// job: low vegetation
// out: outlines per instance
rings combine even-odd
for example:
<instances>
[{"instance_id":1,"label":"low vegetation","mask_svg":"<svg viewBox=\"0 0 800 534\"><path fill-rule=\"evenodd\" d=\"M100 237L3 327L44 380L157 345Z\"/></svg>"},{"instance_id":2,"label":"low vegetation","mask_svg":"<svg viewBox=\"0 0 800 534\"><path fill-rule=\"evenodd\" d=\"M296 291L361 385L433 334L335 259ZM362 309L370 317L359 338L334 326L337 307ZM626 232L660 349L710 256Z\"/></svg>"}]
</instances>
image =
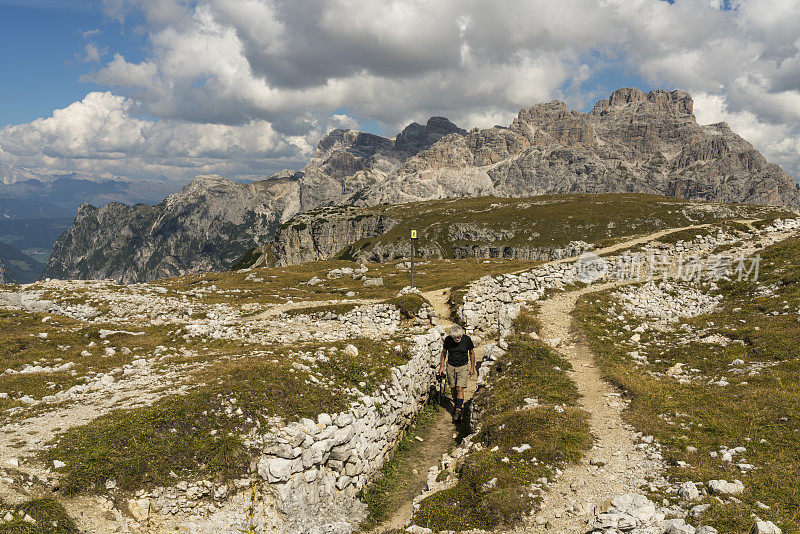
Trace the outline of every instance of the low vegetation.
<instances>
[{"instance_id":1,"label":"low vegetation","mask_svg":"<svg viewBox=\"0 0 800 534\"><path fill-rule=\"evenodd\" d=\"M576 386L565 374L571 365L551 349L525 335L517 335L510 339L508 353L496 363L490 379L490 387L480 390L472 401L472 409L480 411L480 429L472 441L478 445L471 450L457 473L458 479L454 486L436 493L423 500L414 520L416 524L435 530L493 529L508 526L529 514L538 501L545 479L552 477L556 468L579 460L583 451L592 444L587 413L577 407L578 394Z\"/></svg>"},{"instance_id":2,"label":"low vegetation","mask_svg":"<svg viewBox=\"0 0 800 534\"><path fill-rule=\"evenodd\" d=\"M435 421L441 413L442 408L430 402L420 413L416 420L407 430L398 444L390 460L385 463L376 479L362 492L360 498L367 506L367 517L362 523L361 528L366 531L375 527L390 518L404 502L410 501L424 489L424 479L421 486L412 471L413 466L419 466L423 448Z\"/></svg>"},{"instance_id":3,"label":"low vegetation","mask_svg":"<svg viewBox=\"0 0 800 534\"><path fill-rule=\"evenodd\" d=\"M428 302L422 297L416 294L410 293L389 300L388 303L394 305L400 310L401 316L405 319L415 318L420 311Z\"/></svg>"},{"instance_id":4,"label":"low vegetation","mask_svg":"<svg viewBox=\"0 0 800 534\"><path fill-rule=\"evenodd\" d=\"M657 438L664 447L664 455L674 481L743 480L745 492L724 504L712 498L704 498L710 508L702 521L730 534L750 532L753 514L776 523L787 533L800 533L800 436L798 420L800 366L797 347L800 331L800 239L792 239L763 250L759 282L721 282L719 292L725 299L713 313L684 320L672 331L647 330L637 351L652 363L637 367L631 357L630 331L643 321L627 315L624 322L616 318L620 308L609 293L590 294L580 303L577 312L606 377L626 390L632 399L626 418L638 429ZM686 384L663 374L678 362L695 376ZM742 446L747 450L728 462L721 458L723 450ZM702 342L708 336L721 336L728 343ZM675 502L674 493L656 496ZM724 380L728 385L710 384L715 380Z\"/></svg>"},{"instance_id":5,"label":"low vegetation","mask_svg":"<svg viewBox=\"0 0 800 534\"><path fill-rule=\"evenodd\" d=\"M248 472L251 456L243 437L252 428L268 426L271 418L278 417L294 420L304 417L315 418L319 413L342 411L355 398L348 388L356 387L370 392L389 378L389 368L407 362L408 354L391 349L391 344L362 339L350 341L359 349L357 357L344 352L344 342L301 347L303 354L327 354L329 358L304 369L288 349L274 350L268 355L221 361L202 370L196 378L201 384L185 395L167 397L148 407L116 411L96 419L86 425L66 431L44 455L49 462L56 460L64 462L62 488L66 494L89 493L104 493L115 487L127 491L174 483L177 478L218 480L234 478Z\"/></svg>"},{"instance_id":6,"label":"low vegetation","mask_svg":"<svg viewBox=\"0 0 800 534\"><path fill-rule=\"evenodd\" d=\"M153 350L156 346L169 342L170 336L167 328L156 326L147 327L142 335L110 334L102 338L101 333L102 328L114 329L117 325L89 324L66 317L0 309L0 392L6 393L9 397L0 398L0 413L8 414L7 409L21 406L18 398L26 396L37 399L63 391L92 377L117 369L133 360L138 354ZM128 350L122 351L120 345L125 346Z\"/></svg>"},{"instance_id":7,"label":"low vegetation","mask_svg":"<svg viewBox=\"0 0 800 534\"><path fill-rule=\"evenodd\" d=\"M16 505L9 505L0 501L0 534L77 534L79 530L58 501L50 498L41 498L32 500ZM11 514L14 518L10 521L3 521L5 514ZM25 517L30 518L27 522Z\"/></svg>"},{"instance_id":8,"label":"low vegetation","mask_svg":"<svg viewBox=\"0 0 800 534\"><path fill-rule=\"evenodd\" d=\"M529 305L521 308L519 313L512 324L514 331L520 334L538 334L541 332L542 324L537 312L539 306L534 304L535 305Z\"/></svg>"},{"instance_id":9,"label":"low vegetation","mask_svg":"<svg viewBox=\"0 0 800 534\"><path fill-rule=\"evenodd\" d=\"M331 260L305 263L302 267L255 268L244 271L190 275L155 283L173 292L183 292L205 288L207 290L196 297L206 304L226 303L234 301L238 304L264 305L291 302L360 299L371 299L384 300L396 297L399 291L411 283L410 271L404 261L365 265L370 269L365 275L369 278L383 278L383 286L366 286L363 280L350 277L328 279L326 275L331 270L355 266L351 261ZM445 260L421 260L415 268L415 286L422 291L428 291L447 288L488 275L494 275L518 271L534 267L540 262L494 259L465 259L457 261ZM306 282L316 277L322 282L311 286ZM217 288L212 291L207 291L212 286Z\"/></svg>"}]
</instances>

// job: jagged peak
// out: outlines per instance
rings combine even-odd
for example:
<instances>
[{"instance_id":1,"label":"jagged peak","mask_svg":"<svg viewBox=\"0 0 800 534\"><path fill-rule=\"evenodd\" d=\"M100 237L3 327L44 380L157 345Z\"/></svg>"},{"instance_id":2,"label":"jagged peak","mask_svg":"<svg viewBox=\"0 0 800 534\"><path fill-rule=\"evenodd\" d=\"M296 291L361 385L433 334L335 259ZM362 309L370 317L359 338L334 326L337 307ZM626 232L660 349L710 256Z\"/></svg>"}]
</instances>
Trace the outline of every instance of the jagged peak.
<instances>
[{"instance_id":1,"label":"jagged peak","mask_svg":"<svg viewBox=\"0 0 800 534\"><path fill-rule=\"evenodd\" d=\"M392 140L377 135L350 129L334 129L324 135L320 140L317 146L317 151L315 157L328 152L332 149L354 147L361 147L376 148L382 146L391 146Z\"/></svg>"},{"instance_id":2,"label":"jagged peak","mask_svg":"<svg viewBox=\"0 0 800 534\"><path fill-rule=\"evenodd\" d=\"M215 186L232 184L233 182L227 178L217 174L201 174L194 177L186 187L187 188L195 188L202 187L206 188Z\"/></svg>"},{"instance_id":3,"label":"jagged peak","mask_svg":"<svg viewBox=\"0 0 800 534\"><path fill-rule=\"evenodd\" d=\"M397 135L395 139L395 147L402 150L420 150L429 146L445 136L454 133L461 135L466 135L466 130L462 129L445 117L439 116L434 116L429 118L425 126L414 121L404 128L402 132Z\"/></svg>"},{"instance_id":4,"label":"jagged peak","mask_svg":"<svg viewBox=\"0 0 800 534\"><path fill-rule=\"evenodd\" d=\"M694 117L693 112L693 99L689 93L679 90L665 90L661 89L650 91L646 93L635 87L621 88L613 92L608 99L600 99L589 114L598 115L626 110L635 104L642 104L654 106L661 109L671 111L677 114Z\"/></svg>"}]
</instances>

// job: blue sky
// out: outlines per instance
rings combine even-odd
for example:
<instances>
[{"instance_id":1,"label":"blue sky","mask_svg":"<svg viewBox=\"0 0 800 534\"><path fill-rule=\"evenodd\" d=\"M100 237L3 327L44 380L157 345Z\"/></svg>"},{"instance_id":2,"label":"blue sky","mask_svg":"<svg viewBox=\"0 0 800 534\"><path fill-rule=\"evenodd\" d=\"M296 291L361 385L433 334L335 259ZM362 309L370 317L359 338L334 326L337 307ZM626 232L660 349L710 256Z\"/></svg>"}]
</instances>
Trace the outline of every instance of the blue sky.
<instances>
[{"instance_id":1,"label":"blue sky","mask_svg":"<svg viewBox=\"0 0 800 534\"><path fill-rule=\"evenodd\" d=\"M300 168L311 155L318 138L331 128L344 126L391 136L412 120L423 122L431 115L444 115L464 128L508 124L520 108L557 98L584 112L619 87L682 89L692 93L699 123L724 121L792 175L800 174L800 0L607 0L437 0L436 4L419 0L307 0L300 2L285 0L0 0L0 162L44 172L74 172L103 177L186 179L201 172L218 172L234 178L260 177L282 168Z\"/></svg>"},{"instance_id":2,"label":"blue sky","mask_svg":"<svg viewBox=\"0 0 800 534\"><path fill-rule=\"evenodd\" d=\"M133 54L135 46L130 46L130 40L121 35L119 24L109 23L98 6L87 2L17 2L0 1L0 60L6 79L0 86L0 125L15 124L50 115L54 110L81 99L90 91L97 89L96 84L79 82L79 77L87 71L86 63L77 58L85 56L83 32L100 28L105 39Z\"/></svg>"}]
</instances>

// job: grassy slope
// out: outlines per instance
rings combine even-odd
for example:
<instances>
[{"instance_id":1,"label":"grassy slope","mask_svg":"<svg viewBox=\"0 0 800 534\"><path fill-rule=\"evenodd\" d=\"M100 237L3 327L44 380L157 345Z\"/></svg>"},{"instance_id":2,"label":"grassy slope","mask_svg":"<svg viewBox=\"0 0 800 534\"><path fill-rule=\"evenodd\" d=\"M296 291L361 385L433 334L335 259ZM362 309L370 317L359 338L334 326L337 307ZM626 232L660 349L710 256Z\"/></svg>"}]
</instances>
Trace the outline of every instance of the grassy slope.
<instances>
[{"instance_id":1,"label":"grassy slope","mask_svg":"<svg viewBox=\"0 0 800 534\"><path fill-rule=\"evenodd\" d=\"M234 478L247 472L251 456L242 437L248 430L268 424L269 417L278 416L293 420L346 409L355 398L341 389L356 386L370 392L389 378L389 368L407 362L407 355L393 351L391 339L379 343L364 339L350 340L359 350L358 356L348 356L343 349L346 343L330 343L292 348L314 354L322 347L330 357L329 362L311 366L337 387L310 381L308 372L293 368L294 359L288 356L289 349L273 350L232 361L223 359L198 373L199 386L186 395L167 397L151 406L127 410L118 410L64 433L53 448L44 453L45 459L65 461L63 485L64 493L105 492L105 481L113 479L124 492L172 483L170 471L182 478L220 480ZM332 354L328 347L337 347Z\"/></svg>"},{"instance_id":2,"label":"grassy slope","mask_svg":"<svg viewBox=\"0 0 800 534\"><path fill-rule=\"evenodd\" d=\"M527 198L498 198L494 197L464 198L355 209L329 207L301 215L302 223L291 221L285 225L305 228L309 224L322 224L331 217L344 217L353 220L380 213L399 223L381 237L363 239L351 245L350 250L370 250L380 245L408 240L412 228L419 230L418 248L438 247L446 257L452 257L452 245L487 244L477 241L450 239L449 232L454 225L461 224L496 231L508 231L509 236L494 243L502 246L559 247L577 239L600 245L607 245L626 235L649 233L667 228L706 223L726 218L753 218L787 216L786 211L754 206L695 203L667 197L637 194L602 194L598 195L550 195ZM710 209L691 209L697 205L704 207L715 206L731 212L729 216L716 214Z\"/></svg>"},{"instance_id":3,"label":"grassy slope","mask_svg":"<svg viewBox=\"0 0 800 534\"><path fill-rule=\"evenodd\" d=\"M670 475L676 481L707 481L713 479L742 480L746 488L739 504L731 503L724 505L707 498L711 508L705 521L726 533L747 533L752 525L751 512L778 523L786 534L800 532L800 435L798 428L800 365L797 348L800 329L800 239L793 239L763 251L762 272L757 286L751 282L731 283L722 286L723 304L714 313L683 321L706 335L718 333L743 342L725 347L697 342L677 346L675 333L643 334L643 341L650 344L638 351L652 362L648 369L662 372L678 361L705 377L727 377L730 386L708 386L705 378L684 386L672 379L651 377L634 365L626 354L632 348L626 343L631 334L619 322L606 320L611 303L609 294L589 295L578 307L579 318L590 339L606 376L629 392L633 399L627 419L644 433L655 435L665 447L665 458L672 467ZM736 466L709 455L723 447L745 446L748 450L741 456L757 468L745 475ZM756 362L779 363L753 376L735 374L731 362L738 358L745 362L742 368ZM766 296L758 288L771 287L775 292ZM759 509L757 501L770 506L770 510ZM678 467L678 461L687 462L692 468ZM631 317L629 324L634 328L638 321ZM674 495L659 496L675 500Z\"/></svg>"},{"instance_id":4,"label":"grassy slope","mask_svg":"<svg viewBox=\"0 0 800 534\"><path fill-rule=\"evenodd\" d=\"M13 396L27 395L38 399L46 395L52 395L84 381L86 376L106 373L150 352L157 346L166 344L173 340L165 327L152 326L144 329L145 336L110 335L106 338L117 350L113 356L104 355L104 343L99 331L104 328L114 329L117 325L103 324L87 324L63 316L54 316L44 323L45 314L30 313L0 309L0 370L12 369L19 370L28 364L52 368L71 362L75 366L68 370L44 373L9 374L0 372L0 390ZM16 400L0 398L0 411L21 405ZM131 354L125 354L119 349L122 345L131 349ZM82 350L88 350L92 355L82 356ZM40 334L48 334L44 339ZM89 347L92 342L95 346Z\"/></svg>"},{"instance_id":5,"label":"grassy slope","mask_svg":"<svg viewBox=\"0 0 800 534\"><path fill-rule=\"evenodd\" d=\"M367 265L369 278L383 277L384 286L365 286L363 282L349 277L328 280L325 275L332 269L355 266L352 262L337 260L312 262L297 266L277 268L260 268L244 271L191 275L156 283L170 289L183 290L215 284L220 291L240 290L245 292L234 295L237 304L256 303L264 304L303 300L325 300L350 298L345 295L352 290L356 299L386 299L395 297L400 289L411 284L409 269L397 267L399 262ZM432 260L418 263L415 269L415 285L423 291L445 288L485 276L517 271L536 266L535 262L496 260L468 259L455 261L445 260ZM204 302L214 303L231 301L231 297L215 292L203 297ZM321 284L310 286L305 283L315 276L324 280ZM246 280L249 275L255 276L258 280Z\"/></svg>"}]
</instances>

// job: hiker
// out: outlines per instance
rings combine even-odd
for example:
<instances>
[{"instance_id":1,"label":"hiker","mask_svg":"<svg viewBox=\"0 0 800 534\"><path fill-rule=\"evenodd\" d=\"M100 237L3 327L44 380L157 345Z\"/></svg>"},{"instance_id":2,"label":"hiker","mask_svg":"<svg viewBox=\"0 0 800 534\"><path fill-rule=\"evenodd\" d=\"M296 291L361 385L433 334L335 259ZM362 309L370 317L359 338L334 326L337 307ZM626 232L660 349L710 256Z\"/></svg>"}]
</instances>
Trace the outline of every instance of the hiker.
<instances>
[{"instance_id":1,"label":"hiker","mask_svg":"<svg viewBox=\"0 0 800 534\"><path fill-rule=\"evenodd\" d=\"M470 337L466 335L460 326L456 325L449 328L449 334L444 341L444 346L441 356L440 374L446 372L447 380L451 390L454 407L452 419L454 423L460 423L464 397L464 391L467 386L468 376L472 377L475 373L475 362L474 345Z\"/></svg>"}]
</instances>

